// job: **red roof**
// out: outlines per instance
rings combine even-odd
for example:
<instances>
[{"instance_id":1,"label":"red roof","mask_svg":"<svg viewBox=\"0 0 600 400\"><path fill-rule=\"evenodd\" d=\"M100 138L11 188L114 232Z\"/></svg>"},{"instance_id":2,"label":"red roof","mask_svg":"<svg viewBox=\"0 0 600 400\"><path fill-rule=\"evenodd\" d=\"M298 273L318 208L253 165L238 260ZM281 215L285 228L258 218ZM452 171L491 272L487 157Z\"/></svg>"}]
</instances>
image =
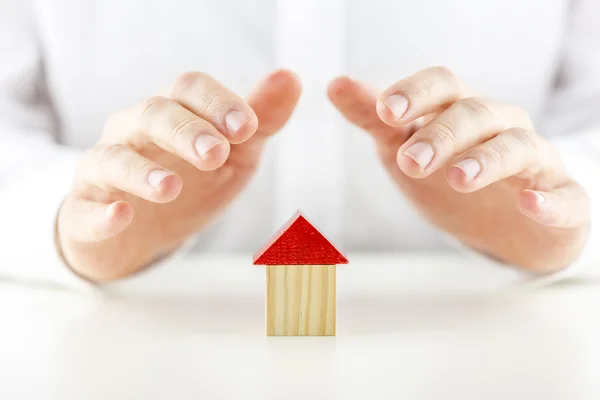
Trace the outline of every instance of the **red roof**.
<instances>
[{"instance_id":1,"label":"red roof","mask_svg":"<svg viewBox=\"0 0 600 400\"><path fill-rule=\"evenodd\" d=\"M274 236L263 248L254 255L254 265L328 265L347 264L348 261L345 255L340 251L320 232L312 225L299 210Z\"/></svg>"}]
</instances>

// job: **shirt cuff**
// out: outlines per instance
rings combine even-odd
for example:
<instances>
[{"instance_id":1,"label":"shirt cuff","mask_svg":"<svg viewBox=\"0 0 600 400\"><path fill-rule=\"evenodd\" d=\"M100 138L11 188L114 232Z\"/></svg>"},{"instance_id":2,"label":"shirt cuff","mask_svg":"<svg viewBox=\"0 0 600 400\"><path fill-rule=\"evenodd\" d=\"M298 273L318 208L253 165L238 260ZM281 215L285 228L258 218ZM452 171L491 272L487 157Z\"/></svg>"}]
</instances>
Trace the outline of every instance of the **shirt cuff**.
<instances>
[{"instance_id":1,"label":"shirt cuff","mask_svg":"<svg viewBox=\"0 0 600 400\"><path fill-rule=\"evenodd\" d=\"M591 210L589 235L584 249L578 258L568 266L555 273L537 274L523 270L521 282L526 287L546 286L564 280L590 281L600 279L600 185L595 171L600 171L600 129L593 128L587 131L573 132L551 140L568 171L575 180L584 187L590 199ZM452 238L455 244L465 252L483 263L502 268L520 269L502 262L466 246Z\"/></svg>"},{"instance_id":2,"label":"shirt cuff","mask_svg":"<svg viewBox=\"0 0 600 400\"><path fill-rule=\"evenodd\" d=\"M108 288L110 284L96 284L80 276L66 264L56 244L56 223L57 213L65 197L72 188L73 177L81 152L70 149L62 149L57 156L37 167L17 176L5 185L0 193L0 238L10 246L4 246L0 256L0 279L40 286L54 287L71 290L89 292L101 292ZM183 246L144 269L139 274L145 274L162 267L177 260L187 253L194 243L194 238L190 238ZM121 280L125 281L136 278L137 274Z\"/></svg>"},{"instance_id":3,"label":"shirt cuff","mask_svg":"<svg viewBox=\"0 0 600 400\"><path fill-rule=\"evenodd\" d=\"M557 272L547 273L537 273L529 271L521 267L504 262L496 258L475 249L463 243L452 237L448 237L448 240L460 251L472 259L483 265L499 269L508 269L515 272L518 278L512 281L516 287L531 288L548 286L561 281L568 280L591 280L599 278L596 266L594 262L596 257L597 252L593 244L598 242L599 238L599 229L594 229L590 231L590 236L585 248L580 257L570 264Z\"/></svg>"},{"instance_id":4,"label":"shirt cuff","mask_svg":"<svg viewBox=\"0 0 600 400\"><path fill-rule=\"evenodd\" d=\"M3 250L0 254L0 275L2 279L48 286L58 286L81 290L90 290L93 285L75 274L66 266L59 254L55 245L55 224L57 211L72 186L72 178L81 152L64 149L46 161L17 174L10 181L5 181L0 196L0 238L10 246L3 246Z\"/></svg>"}]
</instances>

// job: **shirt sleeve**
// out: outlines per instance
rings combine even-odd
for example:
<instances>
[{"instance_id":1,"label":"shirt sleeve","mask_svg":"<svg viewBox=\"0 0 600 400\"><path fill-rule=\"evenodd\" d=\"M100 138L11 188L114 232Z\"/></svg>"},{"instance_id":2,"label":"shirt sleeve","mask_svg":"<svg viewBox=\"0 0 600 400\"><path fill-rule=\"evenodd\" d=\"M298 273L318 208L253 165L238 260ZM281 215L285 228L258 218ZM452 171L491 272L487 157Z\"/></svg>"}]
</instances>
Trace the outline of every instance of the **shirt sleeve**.
<instances>
[{"instance_id":1,"label":"shirt sleeve","mask_svg":"<svg viewBox=\"0 0 600 400\"><path fill-rule=\"evenodd\" d=\"M572 177L584 187L591 201L591 215L590 234L587 245L579 259L569 267L554 276L540 278L544 281L552 281L565 278L590 279L600 278L600 181L598 177L600 173L600 51L600 2L593 0L572 1L569 25L563 44L563 57L557 80L556 88L550 99L544 119L538 130L548 137L560 154L563 162Z\"/></svg>"},{"instance_id":2,"label":"shirt sleeve","mask_svg":"<svg viewBox=\"0 0 600 400\"><path fill-rule=\"evenodd\" d=\"M79 156L79 150L58 145L56 138L56 123L47 91L43 83L43 66L29 1L0 0L0 238L3 244L0 253L0 279L31 281L46 284L85 287L90 286L70 271L62 261L54 243L54 234L56 213L71 185L73 172Z\"/></svg>"},{"instance_id":3,"label":"shirt sleeve","mask_svg":"<svg viewBox=\"0 0 600 400\"><path fill-rule=\"evenodd\" d=\"M563 43L563 56L557 76L555 89L551 94L546 112L537 127L539 132L554 144L571 176L584 187L591 201L591 215L590 234L585 248L579 258L566 268L557 273L542 275L524 273L524 284L531 286L545 285L566 279L587 280L600 278L600 78L600 3L596 0L579 0L572 3L569 18L569 27ZM466 252L483 262L502 267L508 266L459 244L457 245Z\"/></svg>"},{"instance_id":4,"label":"shirt sleeve","mask_svg":"<svg viewBox=\"0 0 600 400\"><path fill-rule=\"evenodd\" d=\"M29 1L0 0L0 239L2 243L0 254L0 279L17 280L47 284L83 288L91 286L74 274L63 262L54 243L54 236L56 213L71 185L73 172L80 154L79 150L57 144L57 127L47 90L44 85L42 61Z\"/></svg>"},{"instance_id":5,"label":"shirt sleeve","mask_svg":"<svg viewBox=\"0 0 600 400\"><path fill-rule=\"evenodd\" d=\"M74 175L82 150L59 144L59 128L55 111L46 86L42 53L38 40L31 0L0 0L0 238L2 245L0 253L0 279L88 292L101 292L106 285L96 285L80 277L66 265L55 243L55 237L57 212L72 186ZM147 268L154 269L173 262L187 254L196 240L192 237L178 249Z\"/></svg>"}]
</instances>

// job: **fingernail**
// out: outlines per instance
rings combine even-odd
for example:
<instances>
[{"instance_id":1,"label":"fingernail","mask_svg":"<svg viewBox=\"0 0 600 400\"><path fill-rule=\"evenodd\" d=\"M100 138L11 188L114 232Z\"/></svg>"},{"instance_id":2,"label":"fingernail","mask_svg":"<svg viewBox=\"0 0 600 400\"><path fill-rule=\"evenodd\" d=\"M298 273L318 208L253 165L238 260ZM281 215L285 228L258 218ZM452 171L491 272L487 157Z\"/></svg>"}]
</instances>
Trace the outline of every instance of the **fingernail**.
<instances>
[{"instance_id":1,"label":"fingernail","mask_svg":"<svg viewBox=\"0 0 600 400\"><path fill-rule=\"evenodd\" d=\"M420 166L421 169L423 170L428 166L432 159L434 155L434 149L430 144L422 142L416 142L403 152L404 155L409 157Z\"/></svg>"},{"instance_id":2,"label":"fingernail","mask_svg":"<svg viewBox=\"0 0 600 400\"><path fill-rule=\"evenodd\" d=\"M408 107L408 102L407 98L403 96L398 94L394 94L387 97L383 99L384 104L388 107L396 119L400 119L406 112Z\"/></svg>"},{"instance_id":3,"label":"fingernail","mask_svg":"<svg viewBox=\"0 0 600 400\"><path fill-rule=\"evenodd\" d=\"M467 180L469 181L473 179L478 175L481 170L481 165L476 159L472 158L467 158L454 165L456 167L462 170Z\"/></svg>"},{"instance_id":4,"label":"fingernail","mask_svg":"<svg viewBox=\"0 0 600 400\"><path fill-rule=\"evenodd\" d=\"M148 178L147 178L150 185L156 189L158 189L165 178L171 175L169 172L162 170L154 170L149 173Z\"/></svg>"},{"instance_id":5,"label":"fingernail","mask_svg":"<svg viewBox=\"0 0 600 400\"><path fill-rule=\"evenodd\" d=\"M546 199L540 192L534 191L533 193L535 194L536 200L536 201L538 205L546 203Z\"/></svg>"},{"instance_id":6,"label":"fingernail","mask_svg":"<svg viewBox=\"0 0 600 400\"><path fill-rule=\"evenodd\" d=\"M247 115L239 111L231 111L226 117L225 121L228 132L232 135L235 135L243 125L244 125L251 119Z\"/></svg>"},{"instance_id":7,"label":"fingernail","mask_svg":"<svg viewBox=\"0 0 600 400\"><path fill-rule=\"evenodd\" d=\"M196 140L195 144L195 148L197 152L200 157L204 158L210 150L222 142L214 136L210 135L200 135Z\"/></svg>"}]
</instances>

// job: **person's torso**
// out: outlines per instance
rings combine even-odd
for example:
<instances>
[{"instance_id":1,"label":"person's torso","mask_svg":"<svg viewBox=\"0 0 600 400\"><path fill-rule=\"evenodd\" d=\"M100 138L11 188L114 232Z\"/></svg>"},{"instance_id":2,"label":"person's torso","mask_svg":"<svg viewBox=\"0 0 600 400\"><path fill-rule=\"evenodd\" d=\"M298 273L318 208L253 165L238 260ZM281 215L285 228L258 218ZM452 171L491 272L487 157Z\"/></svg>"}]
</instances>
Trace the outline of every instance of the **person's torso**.
<instances>
[{"instance_id":1,"label":"person's torso","mask_svg":"<svg viewBox=\"0 0 600 400\"><path fill-rule=\"evenodd\" d=\"M338 75L346 74L382 89L396 81L423 68L435 65L446 65L487 96L523 106L536 119L541 116L557 70L569 4L567 0L461 0L449 1L349 0L260 0L181 0L159 1L121 0L38 0L35 11L44 55L46 77L60 120L62 143L84 148L95 144L109 115L159 91L184 71L199 70L212 75L243 97L263 75L280 66L297 71L303 84L303 97L287 126L269 143L260 171L244 193L199 243L212 250L254 250L297 209L301 209L331 238L346 250L426 249L447 247L441 235L421 218L416 210L406 201L381 166L369 135L349 125L328 101L325 92L328 82Z\"/></svg>"}]
</instances>

